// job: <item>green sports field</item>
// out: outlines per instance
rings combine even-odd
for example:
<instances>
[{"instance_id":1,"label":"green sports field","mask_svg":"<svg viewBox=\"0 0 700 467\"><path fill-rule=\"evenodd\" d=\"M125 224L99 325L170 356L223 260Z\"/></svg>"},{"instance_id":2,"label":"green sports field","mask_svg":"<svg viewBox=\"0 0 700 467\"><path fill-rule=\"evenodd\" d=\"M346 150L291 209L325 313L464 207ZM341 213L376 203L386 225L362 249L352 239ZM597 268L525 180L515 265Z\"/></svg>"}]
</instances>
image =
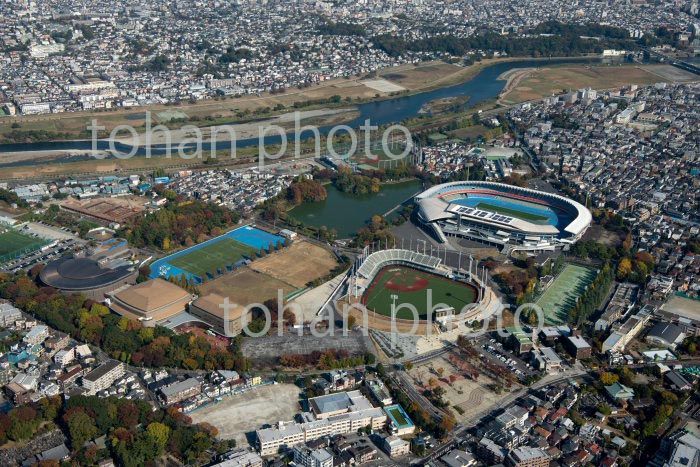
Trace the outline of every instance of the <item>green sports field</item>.
<instances>
[{"instance_id":1,"label":"green sports field","mask_svg":"<svg viewBox=\"0 0 700 467\"><path fill-rule=\"evenodd\" d=\"M18 232L11 230L0 234L0 262L5 262L15 258L21 254L37 250L47 243L45 240L24 235Z\"/></svg>"},{"instance_id":2,"label":"green sports field","mask_svg":"<svg viewBox=\"0 0 700 467\"><path fill-rule=\"evenodd\" d=\"M567 322L570 313L576 305L577 300L596 277L597 273L594 269L576 265L568 264L536 303L543 310L546 324L563 324Z\"/></svg>"},{"instance_id":3,"label":"green sports field","mask_svg":"<svg viewBox=\"0 0 700 467\"><path fill-rule=\"evenodd\" d=\"M479 203L476 207L483 210L494 212L505 215L517 218L524 220L536 222L547 221L549 218L542 216L522 211L493 205L486 203Z\"/></svg>"},{"instance_id":4,"label":"green sports field","mask_svg":"<svg viewBox=\"0 0 700 467\"><path fill-rule=\"evenodd\" d=\"M218 241L197 249L191 252L168 261L171 265L204 279L206 278L206 273L211 273L215 274L218 269L224 270L227 265L231 265L245 257L250 258L254 258L258 250L229 238L223 238Z\"/></svg>"},{"instance_id":5,"label":"green sports field","mask_svg":"<svg viewBox=\"0 0 700 467\"><path fill-rule=\"evenodd\" d=\"M414 269L398 266L391 266L383 269L377 274L365 293L362 302L369 309L386 316L392 316L392 295L397 294L396 306L397 312L396 317L400 319L412 319L413 315L410 309L401 307L401 303L413 305L417 309L420 319L427 319L428 297L428 291L432 289L432 305L444 304L455 309L457 314L464 306L475 302L477 295L475 287L443 277Z\"/></svg>"}]
</instances>

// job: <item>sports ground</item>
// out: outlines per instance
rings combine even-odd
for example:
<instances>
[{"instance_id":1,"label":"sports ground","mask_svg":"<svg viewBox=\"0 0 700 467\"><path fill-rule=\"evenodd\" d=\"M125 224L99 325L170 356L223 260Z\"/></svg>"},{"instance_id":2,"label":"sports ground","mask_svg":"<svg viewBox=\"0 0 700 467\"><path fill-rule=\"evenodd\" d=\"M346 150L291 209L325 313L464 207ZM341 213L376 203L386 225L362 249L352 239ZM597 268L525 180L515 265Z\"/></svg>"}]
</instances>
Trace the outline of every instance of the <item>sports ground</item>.
<instances>
[{"instance_id":1,"label":"sports ground","mask_svg":"<svg viewBox=\"0 0 700 467\"><path fill-rule=\"evenodd\" d=\"M21 254L25 254L40 248L47 242L44 240L24 235L15 231L10 230L0 234L0 263L8 261L17 257Z\"/></svg>"},{"instance_id":2,"label":"sports ground","mask_svg":"<svg viewBox=\"0 0 700 467\"><path fill-rule=\"evenodd\" d=\"M476 288L470 285L433 274L402 266L390 266L381 270L375 277L362 298L362 303L369 309L386 316L392 316L392 295L397 295L396 306L396 318L412 320L413 316L411 309L400 307L401 303L414 306L418 311L420 319L427 319L428 297L428 292L432 290L431 304L434 308L438 303L454 309L457 314L464 306L476 302L478 294Z\"/></svg>"},{"instance_id":3,"label":"sports ground","mask_svg":"<svg viewBox=\"0 0 700 467\"><path fill-rule=\"evenodd\" d=\"M594 280L597 274L594 269L568 263L554 281L538 300L536 304L542 308L545 318L545 323L557 325L567 323L570 312L575 308L577 300Z\"/></svg>"},{"instance_id":4,"label":"sports ground","mask_svg":"<svg viewBox=\"0 0 700 467\"><path fill-rule=\"evenodd\" d=\"M162 277L166 278L183 275L187 278L199 283L232 270L242 265L245 259L255 259L262 248L272 251L276 247L280 247L285 239L281 237L249 225L235 229L220 236L156 261L151 266L151 278Z\"/></svg>"},{"instance_id":5,"label":"sports ground","mask_svg":"<svg viewBox=\"0 0 700 467\"><path fill-rule=\"evenodd\" d=\"M530 213L523 210L512 209L500 206L496 206L492 204L484 203L478 203L477 208L502 214L507 215L525 220L532 221L547 221L550 217L543 216L536 214Z\"/></svg>"},{"instance_id":6,"label":"sports ground","mask_svg":"<svg viewBox=\"0 0 700 467\"><path fill-rule=\"evenodd\" d=\"M219 270L223 271L243 259L248 258L253 258L259 251L249 246L229 238L224 238L219 241L205 247L170 260L170 264L178 268L186 271L200 278L204 278L208 272L212 276L217 275Z\"/></svg>"}]
</instances>

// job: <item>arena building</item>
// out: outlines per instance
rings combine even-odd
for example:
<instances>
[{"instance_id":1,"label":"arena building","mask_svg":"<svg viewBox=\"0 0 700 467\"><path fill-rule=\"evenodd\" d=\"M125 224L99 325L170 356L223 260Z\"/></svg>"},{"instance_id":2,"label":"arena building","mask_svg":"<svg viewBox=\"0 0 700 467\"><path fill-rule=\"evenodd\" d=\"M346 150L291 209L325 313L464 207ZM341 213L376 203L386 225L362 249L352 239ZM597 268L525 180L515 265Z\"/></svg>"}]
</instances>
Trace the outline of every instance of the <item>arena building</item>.
<instances>
[{"instance_id":1,"label":"arena building","mask_svg":"<svg viewBox=\"0 0 700 467\"><path fill-rule=\"evenodd\" d=\"M491 182L470 181L446 183L432 187L415 197L420 222L434 233L439 241L446 243L449 237L464 238L480 242L502 246L511 250L545 251L568 246L580 239L591 224L592 216L588 209L576 201L554 194L520 187Z\"/></svg>"},{"instance_id":2,"label":"arena building","mask_svg":"<svg viewBox=\"0 0 700 467\"><path fill-rule=\"evenodd\" d=\"M138 276L138 268L130 262L122 258L113 259L107 258L97 259L89 257L82 257L68 256L49 263L41 272L39 277L41 282L46 285L60 290L66 293L80 293L93 300L102 301L106 295L126 284L133 284Z\"/></svg>"},{"instance_id":3,"label":"arena building","mask_svg":"<svg viewBox=\"0 0 700 467\"><path fill-rule=\"evenodd\" d=\"M193 297L185 290L163 279L153 279L118 292L110 296L108 304L112 311L128 318L141 321L144 326L153 327L160 321L167 319L184 312Z\"/></svg>"},{"instance_id":4,"label":"arena building","mask_svg":"<svg viewBox=\"0 0 700 467\"><path fill-rule=\"evenodd\" d=\"M225 297L212 293L199 298L190 304L188 312L192 315L200 319L211 326L216 333L230 337L235 336L241 333L243 324L242 319L245 307L239 306L232 306L227 317L224 316L223 308L220 306L224 303Z\"/></svg>"}]
</instances>

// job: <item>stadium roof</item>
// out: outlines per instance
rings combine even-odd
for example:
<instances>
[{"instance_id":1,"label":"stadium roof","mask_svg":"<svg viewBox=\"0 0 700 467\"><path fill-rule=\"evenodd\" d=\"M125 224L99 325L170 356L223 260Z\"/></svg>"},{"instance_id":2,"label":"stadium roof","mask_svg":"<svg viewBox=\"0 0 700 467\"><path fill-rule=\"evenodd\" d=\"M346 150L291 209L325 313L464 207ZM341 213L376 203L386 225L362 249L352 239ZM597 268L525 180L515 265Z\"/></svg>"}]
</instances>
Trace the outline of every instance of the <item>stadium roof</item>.
<instances>
[{"instance_id":1,"label":"stadium roof","mask_svg":"<svg viewBox=\"0 0 700 467\"><path fill-rule=\"evenodd\" d=\"M153 279L129 288L116 294L114 298L119 301L132 307L147 313L156 311L178 303L190 299L190 294L183 289L169 282L162 279Z\"/></svg>"},{"instance_id":2,"label":"stadium roof","mask_svg":"<svg viewBox=\"0 0 700 467\"><path fill-rule=\"evenodd\" d=\"M223 309L221 306L225 302L225 297L214 293L212 293L199 298L192 303L192 305L216 317L223 319L224 317ZM228 319L231 320L235 320L240 319L246 307L231 302Z\"/></svg>"},{"instance_id":3,"label":"stadium roof","mask_svg":"<svg viewBox=\"0 0 700 467\"><path fill-rule=\"evenodd\" d=\"M102 265L93 259L80 257L63 257L47 265L40 273L40 279L45 284L62 290L79 291L95 289L120 282L135 272L132 264L122 264L112 268Z\"/></svg>"},{"instance_id":4,"label":"stadium roof","mask_svg":"<svg viewBox=\"0 0 700 467\"><path fill-rule=\"evenodd\" d=\"M590 212L586 207L575 201L559 195L516 186L493 182L475 181L463 182L452 182L434 186L416 196L416 199L422 210L425 204L425 210L426 218L437 221L436 204L427 200L436 198L449 193L462 191L466 191L477 188L484 188L504 191L504 196L508 192L535 195L542 198L556 200L571 207L576 213L575 217L563 230L574 236L580 235L590 224L592 220L592 216ZM441 208L445 210L449 204L445 199Z\"/></svg>"}]
</instances>

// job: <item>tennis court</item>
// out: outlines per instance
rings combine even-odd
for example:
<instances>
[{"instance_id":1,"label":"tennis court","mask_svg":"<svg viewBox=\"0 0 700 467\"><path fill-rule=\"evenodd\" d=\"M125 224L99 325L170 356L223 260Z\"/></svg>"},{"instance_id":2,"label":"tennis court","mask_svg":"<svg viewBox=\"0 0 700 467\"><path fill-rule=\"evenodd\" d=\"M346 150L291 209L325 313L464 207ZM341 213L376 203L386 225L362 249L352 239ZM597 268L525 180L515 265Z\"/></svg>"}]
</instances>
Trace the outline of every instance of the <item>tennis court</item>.
<instances>
[{"instance_id":1,"label":"tennis court","mask_svg":"<svg viewBox=\"0 0 700 467\"><path fill-rule=\"evenodd\" d=\"M239 261L245 258L254 258L258 250L234 240L230 238L222 238L221 240L171 260L170 264L178 268L186 271L200 278L205 278L207 273L213 276L218 275L218 271L225 272L227 266L230 268Z\"/></svg>"},{"instance_id":2,"label":"tennis court","mask_svg":"<svg viewBox=\"0 0 700 467\"><path fill-rule=\"evenodd\" d=\"M18 232L11 230L5 232L0 234L0 263L6 262L33 251L37 250L47 243L45 240L24 235Z\"/></svg>"},{"instance_id":3,"label":"tennis court","mask_svg":"<svg viewBox=\"0 0 700 467\"><path fill-rule=\"evenodd\" d=\"M546 324L551 324L555 325L567 323L570 312L575 308L577 300L594 280L597 274L596 270L578 265L568 264L565 267L536 303L543 310Z\"/></svg>"},{"instance_id":4,"label":"tennis court","mask_svg":"<svg viewBox=\"0 0 700 467\"><path fill-rule=\"evenodd\" d=\"M419 270L401 266L390 266L381 270L375 277L363 297L363 304L369 309L386 316L392 316L392 295L396 295L396 318L413 320L413 314L410 308L400 306L402 304L412 305L417 309L420 319L426 319L429 303L433 308L441 303L443 308L453 308L458 314L463 307L476 301L477 291L473 286ZM430 290L432 294L430 304L428 300L428 294Z\"/></svg>"}]
</instances>

